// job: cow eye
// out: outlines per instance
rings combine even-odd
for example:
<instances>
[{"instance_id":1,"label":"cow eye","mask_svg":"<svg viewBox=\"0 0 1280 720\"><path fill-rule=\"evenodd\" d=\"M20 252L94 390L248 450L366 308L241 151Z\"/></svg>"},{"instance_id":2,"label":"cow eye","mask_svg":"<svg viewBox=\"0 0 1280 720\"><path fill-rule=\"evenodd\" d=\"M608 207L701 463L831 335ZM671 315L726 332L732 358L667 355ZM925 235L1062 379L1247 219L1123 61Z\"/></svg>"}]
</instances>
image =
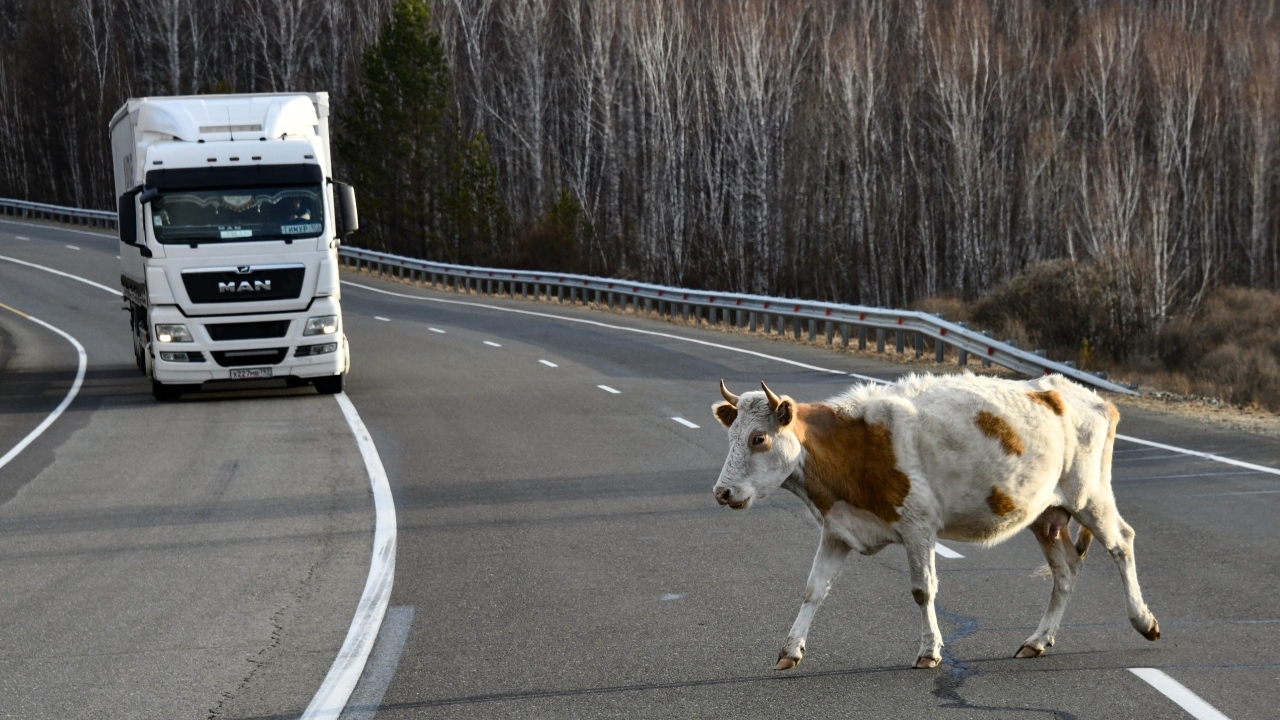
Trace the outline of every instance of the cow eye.
<instances>
[{"instance_id":1,"label":"cow eye","mask_svg":"<svg viewBox=\"0 0 1280 720\"><path fill-rule=\"evenodd\" d=\"M751 442L754 445L759 445L763 443L765 439L765 435L756 435L752 437Z\"/></svg>"}]
</instances>

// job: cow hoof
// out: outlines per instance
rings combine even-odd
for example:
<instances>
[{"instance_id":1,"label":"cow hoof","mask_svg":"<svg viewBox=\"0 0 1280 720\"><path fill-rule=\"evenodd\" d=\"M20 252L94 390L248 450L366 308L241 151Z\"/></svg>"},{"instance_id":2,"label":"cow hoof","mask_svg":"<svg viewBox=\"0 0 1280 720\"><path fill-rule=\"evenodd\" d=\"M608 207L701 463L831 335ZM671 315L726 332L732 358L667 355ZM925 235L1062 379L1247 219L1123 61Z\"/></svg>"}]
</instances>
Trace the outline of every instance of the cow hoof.
<instances>
[{"instance_id":1,"label":"cow hoof","mask_svg":"<svg viewBox=\"0 0 1280 720\"><path fill-rule=\"evenodd\" d=\"M782 671L789 670L797 666L801 658L784 657L779 658L775 666L775 671Z\"/></svg>"},{"instance_id":2,"label":"cow hoof","mask_svg":"<svg viewBox=\"0 0 1280 720\"><path fill-rule=\"evenodd\" d=\"M929 669L936 668L940 662L940 658L925 656L919 656L915 662L914 669Z\"/></svg>"},{"instance_id":3,"label":"cow hoof","mask_svg":"<svg viewBox=\"0 0 1280 720\"><path fill-rule=\"evenodd\" d=\"M1146 631L1141 633L1148 641L1157 641L1160 637L1160 632L1158 622L1153 618L1150 628Z\"/></svg>"},{"instance_id":4,"label":"cow hoof","mask_svg":"<svg viewBox=\"0 0 1280 720\"><path fill-rule=\"evenodd\" d=\"M1041 656L1045 652L1044 648L1039 648L1029 645L1024 645L1016 652L1014 657L1020 659L1033 658Z\"/></svg>"}]
</instances>

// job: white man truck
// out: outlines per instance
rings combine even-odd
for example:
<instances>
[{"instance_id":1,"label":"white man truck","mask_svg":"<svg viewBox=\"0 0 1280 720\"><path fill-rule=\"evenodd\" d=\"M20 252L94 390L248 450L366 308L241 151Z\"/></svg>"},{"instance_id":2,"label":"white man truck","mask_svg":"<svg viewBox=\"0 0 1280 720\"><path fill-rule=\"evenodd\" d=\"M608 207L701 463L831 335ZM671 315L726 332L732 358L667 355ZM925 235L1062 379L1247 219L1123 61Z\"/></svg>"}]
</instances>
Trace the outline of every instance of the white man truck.
<instances>
[{"instance_id":1,"label":"white man truck","mask_svg":"<svg viewBox=\"0 0 1280 720\"><path fill-rule=\"evenodd\" d=\"M357 226L354 191L349 185L333 182L326 92L141 98L128 100L113 117L110 127L119 215L121 281L128 306L136 363L150 379L157 400L171 400L210 381L282 379L291 386L313 384L320 393L340 393L349 364L349 352L342 323L337 247Z\"/></svg>"}]
</instances>

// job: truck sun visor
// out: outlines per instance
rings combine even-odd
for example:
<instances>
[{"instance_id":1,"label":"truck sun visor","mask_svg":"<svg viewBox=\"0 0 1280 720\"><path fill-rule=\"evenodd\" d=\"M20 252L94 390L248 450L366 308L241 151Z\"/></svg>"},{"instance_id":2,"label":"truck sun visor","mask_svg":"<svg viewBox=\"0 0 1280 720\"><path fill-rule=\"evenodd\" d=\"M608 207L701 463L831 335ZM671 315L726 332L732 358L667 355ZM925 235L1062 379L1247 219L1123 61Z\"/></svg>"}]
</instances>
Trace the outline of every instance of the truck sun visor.
<instances>
[{"instance_id":1,"label":"truck sun visor","mask_svg":"<svg viewBox=\"0 0 1280 720\"><path fill-rule=\"evenodd\" d=\"M258 187L277 185L314 185L323 183L324 173L318 164L289 164L285 165L257 165L238 167L212 167L161 169L146 172L146 186L163 191L252 186Z\"/></svg>"}]
</instances>

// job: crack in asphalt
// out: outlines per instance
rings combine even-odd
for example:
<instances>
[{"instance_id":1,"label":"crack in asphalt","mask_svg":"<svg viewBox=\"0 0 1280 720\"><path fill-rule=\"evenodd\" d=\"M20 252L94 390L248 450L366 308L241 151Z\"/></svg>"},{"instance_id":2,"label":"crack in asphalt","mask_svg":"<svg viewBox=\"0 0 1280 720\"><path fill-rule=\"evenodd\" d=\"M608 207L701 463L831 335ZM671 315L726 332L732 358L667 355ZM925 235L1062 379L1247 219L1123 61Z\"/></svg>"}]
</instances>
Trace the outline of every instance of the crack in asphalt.
<instances>
[{"instance_id":1,"label":"crack in asphalt","mask_svg":"<svg viewBox=\"0 0 1280 720\"><path fill-rule=\"evenodd\" d=\"M933 695L946 702L939 707L998 712L1018 711L1044 713L1053 717L1057 720L1078 720L1075 715L1065 711L1040 708L1001 706L985 706L973 704L962 696L960 691L967 680L981 672L970 667L968 663L950 649L955 642L976 633L979 628L978 621L974 618L953 613L937 608L936 611L939 616L955 625L955 630L943 640L942 665L947 670L945 674L940 674L936 677Z\"/></svg>"}]
</instances>

